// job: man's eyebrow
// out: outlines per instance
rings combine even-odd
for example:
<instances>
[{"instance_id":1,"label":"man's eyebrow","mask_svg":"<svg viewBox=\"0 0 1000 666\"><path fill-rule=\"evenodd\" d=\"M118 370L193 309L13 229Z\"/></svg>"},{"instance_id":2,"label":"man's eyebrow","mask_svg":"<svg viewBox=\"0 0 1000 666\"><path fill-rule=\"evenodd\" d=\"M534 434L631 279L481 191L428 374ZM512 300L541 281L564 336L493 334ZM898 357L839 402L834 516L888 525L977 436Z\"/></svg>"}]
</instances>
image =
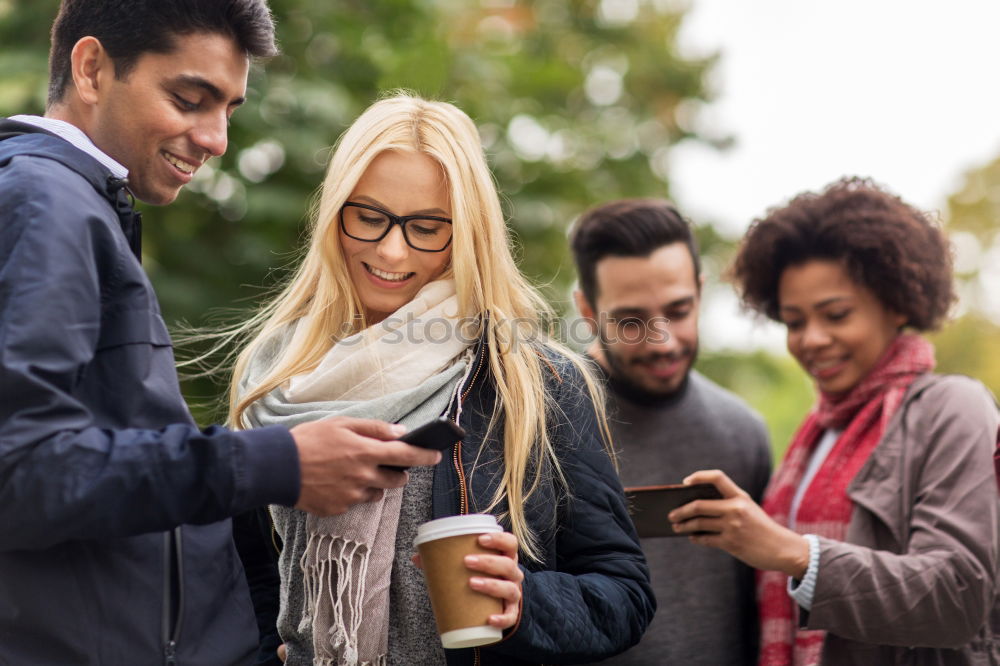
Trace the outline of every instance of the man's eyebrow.
<instances>
[{"instance_id":1,"label":"man's eyebrow","mask_svg":"<svg viewBox=\"0 0 1000 666\"><path fill-rule=\"evenodd\" d=\"M171 83L181 86L199 88L205 91L217 102L226 102L227 98L225 94L220 88L201 76L193 75L180 75L171 80ZM241 96L228 101L227 106L241 106L246 100L245 96Z\"/></svg>"},{"instance_id":2,"label":"man's eyebrow","mask_svg":"<svg viewBox=\"0 0 1000 666\"><path fill-rule=\"evenodd\" d=\"M665 309L669 309L691 305L693 305L695 298L694 296L687 296L668 302L664 307Z\"/></svg>"},{"instance_id":3,"label":"man's eyebrow","mask_svg":"<svg viewBox=\"0 0 1000 666\"><path fill-rule=\"evenodd\" d=\"M609 313L612 317L619 318L629 316L646 317L648 313L645 309L634 307L622 307L610 310Z\"/></svg>"}]
</instances>

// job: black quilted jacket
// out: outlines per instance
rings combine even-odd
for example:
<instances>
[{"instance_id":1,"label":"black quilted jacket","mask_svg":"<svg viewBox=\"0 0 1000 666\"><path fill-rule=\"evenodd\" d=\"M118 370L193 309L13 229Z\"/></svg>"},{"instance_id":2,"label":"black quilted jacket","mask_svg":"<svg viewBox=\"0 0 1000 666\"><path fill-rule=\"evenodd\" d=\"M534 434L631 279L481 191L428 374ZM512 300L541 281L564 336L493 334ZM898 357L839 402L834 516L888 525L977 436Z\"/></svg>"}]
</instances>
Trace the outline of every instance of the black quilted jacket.
<instances>
[{"instance_id":1,"label":"black quilted jacket","mask_svg":"<svg viewBox=\"0 0 1000 666\"><path fill-rule=\"evenodd\" d=\"M552 399L548 429L570 487L569 498L551 482L539 489L525 505L526 516L539 539L543 554L541 562L520 561L524 572L522 616L518 625L507 631L503 642L480 648L445 650L448 666L511 666L590 663L620 653L637 643L654 615L655 603L646 563L628 514L619 479L599 437L594 409L579 373L566 358L547 356L547 387ZM468 433L463 441L446 453L434 472L433 518L484 511L502 478L502 424L485 437L497 394L486 363L485 345L478 348L476 366L461 391L463 399L460 423ZM278 609L277 552L272 543L270 523L265 512L236 518L236 538L250 581L262 637L259 665L281 666L273 651L280 642L274 625Z\"/></svg>"},{"instance_id":2,"label":"black quilted jacket","mask_svg":"<svg viewBox=\"0 0 1000 666\"><path fill-rule=\"evenodd\" d=\"M655 604L645 560L626 509L620 482L600 439L593 406L579 373L566 359L550 356L547 382L553 405L548 428L569 485L570 497L560 497L553 482L540 489L528 501L524 510L542 545L544 556L541 562L520 561L525 574L521 620L499 643L481 648L446 651L449 666L472 665L572 664L593 662L624 651L638 642L653 616ZM495 386L489 376L484 347L478 350L478 372L474 371L462 392L465 398L460 422L469 434L437 467L434 479L433 515L437 517L483 511L501 480L502 427L496 427L488 438L484 437L496 397Z\"/></svg>"}]
</instances>

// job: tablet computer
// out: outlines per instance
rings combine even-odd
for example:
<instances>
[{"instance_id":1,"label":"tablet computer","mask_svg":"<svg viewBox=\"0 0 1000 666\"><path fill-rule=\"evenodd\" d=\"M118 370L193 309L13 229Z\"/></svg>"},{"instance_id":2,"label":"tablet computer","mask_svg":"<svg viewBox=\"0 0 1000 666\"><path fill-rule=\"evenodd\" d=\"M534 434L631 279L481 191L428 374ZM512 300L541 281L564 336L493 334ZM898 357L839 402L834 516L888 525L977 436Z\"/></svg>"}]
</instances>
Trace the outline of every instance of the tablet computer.
<instances>
[{"instance_id":1,"label":"tablet computer","mask_svg":"<svg viewBox=\"0 0 1000 666\"><path fill-rule=\"evenodd\" d=\"M688 485L679 484L635 487L628 487L624 489L628 501L629 511L639 537L643 538L688 536L673 531L667 515L675 509L697 499L722 499L722 496L714 485L705 483Z\"/></svg>"}]
</instances>

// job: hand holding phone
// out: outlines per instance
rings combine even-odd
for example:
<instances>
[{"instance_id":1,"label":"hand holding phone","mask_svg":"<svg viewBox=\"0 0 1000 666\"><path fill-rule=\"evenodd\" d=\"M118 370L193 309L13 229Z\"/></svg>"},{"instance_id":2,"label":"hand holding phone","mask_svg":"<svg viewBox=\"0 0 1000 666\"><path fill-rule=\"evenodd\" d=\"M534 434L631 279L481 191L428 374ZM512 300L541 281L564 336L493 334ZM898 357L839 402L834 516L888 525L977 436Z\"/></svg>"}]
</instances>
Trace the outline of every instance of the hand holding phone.
<instances>
[{"instance_id":1,"label":"hand holding phone","mask_svg":"<svg viewBox=\"0 0 1000 666\"><path fill-rule=\"evenodd\" d=\"M634 487L624 488L628 501L629 511L640 538L686 536L674 532L667 517L670 512L692 501L700 499L723 499L715 485L708 483L686 485L680 484Z\"/></svg>"},{"instance_id":2,"label":"hand holding phone","mask_svg":"<svg viewBox=\"0 0 1000 666\"><path fill-rule=\"evenodd\" d=\"M464 438L466 433L463 428L449 419L443 416L418 427L400 437L399 440L418 447L443 451ZM408 468L394 466L385 466L398 471L403 471Z\"/></svg>"}]
</instances>

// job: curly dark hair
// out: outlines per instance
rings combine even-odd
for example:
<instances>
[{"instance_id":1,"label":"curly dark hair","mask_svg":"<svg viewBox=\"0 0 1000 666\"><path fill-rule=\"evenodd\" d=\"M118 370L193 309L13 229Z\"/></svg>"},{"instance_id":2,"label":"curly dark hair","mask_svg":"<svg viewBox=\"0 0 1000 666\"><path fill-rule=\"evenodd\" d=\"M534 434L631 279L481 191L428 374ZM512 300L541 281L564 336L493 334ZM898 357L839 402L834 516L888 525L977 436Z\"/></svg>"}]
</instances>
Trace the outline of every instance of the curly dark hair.
<instances>
[{"instance_id":1,"label":"curly dark hair","mask_svg":"<svg viewBox=\"0 0 1000 666\"><path fill-rule=\"evenodd\" d=\"M908 326L920 331L933 330L945 319L955 298L952 281L952 259L949 243L938 225L923 213L867 179L844 178L829 185L820 193L807 192L798 195L785 206L770 209L764 217L754 220L743 239L729 272L744 305L774 320L779 321L778 285L784 269L815 259L841 261L854 282L871 290L885 307L906 317Z\"/></svg>"}]
</instances>

